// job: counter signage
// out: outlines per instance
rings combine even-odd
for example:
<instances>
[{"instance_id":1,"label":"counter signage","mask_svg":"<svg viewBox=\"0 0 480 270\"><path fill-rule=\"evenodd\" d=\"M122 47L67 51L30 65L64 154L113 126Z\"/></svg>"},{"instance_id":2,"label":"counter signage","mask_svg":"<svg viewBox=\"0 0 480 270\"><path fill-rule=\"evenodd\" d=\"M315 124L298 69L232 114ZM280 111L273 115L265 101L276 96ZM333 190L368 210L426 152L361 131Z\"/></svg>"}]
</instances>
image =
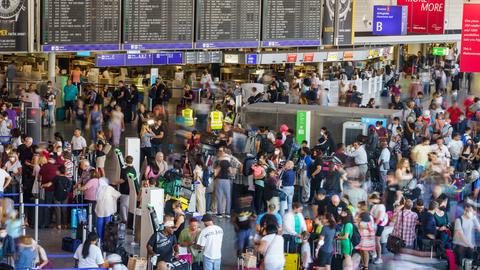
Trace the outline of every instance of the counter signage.
<instances>
[{"instance_id":1,"label":"counter signage","mask_svg":"<svg viewBox=\"0 0 480 270\"><path fill-rule=\"evenodd\" d=\"M0 8L0 51L5 52L24 52L28 51L29 39L28 25L29 21L28 10L28 1L22 0L17 1L2 1L2 5ZM4 2L9 3L8 6L4 6Z\"/></svg>"},{"instance_id":2,"label":"counter signage","mask_svg":"<svg viewBox=\"0 0 480 270\"><path fill-rule=\"evenodd\" d=\"M96 57L96 66L101 67L108 67L125 66L126 59L126 55L124 54L98 54Z\"/></svg>"},{"instance_id":3,"label":"counter signage","mask_svg":"<svg viewBox=\"0 0 480 270\"><path fill-rule=\"evenodd\" d=\"M331 62L336 61L338 61L338 53L336 52L329 52L327 56L327 61Z\"/></svg>"},{"instance_id":4,"label":"counter signage","mask_svg":"<svg viewBox=\"0 0 480 270\"><path fill-rule=\"evenodd\" d=\"M477 65L480 61L480 4L464 4L462 26L461 54L460 57L460 70L463 72L480 72L480 65Z\"/></svg>"},{"instance_id":5,"label":"counter signage","mask_svg":"<svg viewBox=\"0 0 480 270\"><path fill-rule=\"evenodd\" d=\"M293 63L297 62L298 55L296 54L288 54L287 57L287 62L289 63Z\"/></svg>"},{"instance_id":6,"label":"counter signage","mask_svg":"<svg viewBox=\"0 0 480 270\"><path fill-rule=\"evenodd\" d=\"M343 56L343 60L345 61L349 61L354 60L353 52L351 51L347 51L345 52L344 52Z\"/></svg>"},{"instance_id":7,"label":"counter signage","mask_svg":"<svg viewBox=\"0 0 480 270\"><path fill-rule=\"evenodd\" d=\"M258 63L258 55L256 54L247 54L246 57L246 64L251 65L257 65Z\"/></svg>"},{"instance_id":8,"label":"counter signage","mask_svg":"<svg viewBox=\"0 0 480 270\"><path fill-rule=\"evenodd\" d=\"M397 3L398 6L408 6L408 19L407 32L411 33L428 34L444 34L445 4L445 0L398 0Z\"/></svg>"},{"instance_id":9,"label":"counter signage","mask_svg":"<svg viewBox=\"0 0 480 270\"><path fill-rule=\"evenodd\" d=\"M408 6L374 6L373 19L373 34L378 35L407 35Z\"/></svg>"},{"instance_id":10,"label":"counter signage","mask_svg":"<svg viewBox=\"0 0 480 270\"><path fill-rule=\"evenodd\" d=\"M303 62L313 62L314 60L314 53L304 53Z\"/></svg>"}]
</instances>

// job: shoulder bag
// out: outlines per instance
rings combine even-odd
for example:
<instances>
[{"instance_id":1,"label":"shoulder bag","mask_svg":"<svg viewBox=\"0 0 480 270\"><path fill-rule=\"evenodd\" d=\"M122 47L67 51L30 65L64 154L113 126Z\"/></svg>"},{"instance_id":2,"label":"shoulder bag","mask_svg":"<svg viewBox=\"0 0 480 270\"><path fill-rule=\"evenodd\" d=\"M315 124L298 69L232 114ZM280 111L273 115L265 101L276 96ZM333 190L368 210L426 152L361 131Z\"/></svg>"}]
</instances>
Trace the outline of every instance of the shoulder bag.
<instances>
[{"instance_id":1,"label":"shoulder bag","mask_svg":"<svg viewBox=\"0 0 480 270\"><path fill-rule=\"evenodd\" d=\"M389 235L387 241L387 250L388 250L394 254L396 254L400 252L400 249L405 247L405 242L403 239L403 224L404 223L400 222L400 228L401 232L400 237L398 237L392 234ZM401 216L401 220L399 221L403 221L403 215L404 213L402 209Z\"/></svg>"}]
</instances>

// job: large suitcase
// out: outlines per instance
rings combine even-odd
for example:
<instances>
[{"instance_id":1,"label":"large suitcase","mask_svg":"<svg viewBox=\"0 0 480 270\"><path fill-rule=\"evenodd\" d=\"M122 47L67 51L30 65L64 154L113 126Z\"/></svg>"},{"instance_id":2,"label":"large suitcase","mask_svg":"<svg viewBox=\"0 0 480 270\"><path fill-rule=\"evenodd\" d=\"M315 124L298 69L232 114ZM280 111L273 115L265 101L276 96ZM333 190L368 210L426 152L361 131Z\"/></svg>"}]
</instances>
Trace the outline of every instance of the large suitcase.
<instances>
[{"instance_id":1,"label":"large suitcase","mask_svg":"<svg viewBox=\"0 0 480 270\"><path fill-rule=\"evenodd\" d=\"M66 111L64 107L60 108L57 108L56 113L56 121L64 121L66 117Z\"/></svg>"},{"instance_id":2,"label":"large suitcase","mask_svg":"<svg viewBox=\"0 0 480 270\"><path fill-rule=\"evenodd\" d=\"M296 270L300 269L300 255L297 253L286 253L285 256L285 264L284 269L287 270ZM335 269L337 268L333 268L331 269Z\"/></svg>"},{"instance_id":3,"label":"large suitcase","mask_svg":"<svg viewBox=\"0 0 480 270\"><path fill-rule=\"evenodd\" d=\"M191 264L190 264L185 260L177 260L170 263L168 263L169 267L169 270L190 270L191 268Z\"/></svg>"}]
</instances>

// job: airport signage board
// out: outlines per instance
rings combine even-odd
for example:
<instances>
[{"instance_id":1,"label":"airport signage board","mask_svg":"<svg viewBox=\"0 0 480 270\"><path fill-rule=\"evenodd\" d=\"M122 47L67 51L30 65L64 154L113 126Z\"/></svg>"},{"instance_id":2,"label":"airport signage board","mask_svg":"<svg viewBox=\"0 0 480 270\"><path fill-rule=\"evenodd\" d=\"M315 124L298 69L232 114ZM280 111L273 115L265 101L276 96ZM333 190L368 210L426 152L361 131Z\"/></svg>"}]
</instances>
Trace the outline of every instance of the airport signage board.
<instances>
[{"instance_id":1,"label":"airport signage board","mask_svg":"<svg viewBox=\"0 0 480 270\"><path fill-rule=\"evenodd\" d=\"M257 65L258 63L258 54L247 54L246 57L246 64L251 65Z\"/></svg>"},{"instance_id":2,"label":"airport signage board","mask_svg":"<svg viewBox=\"0 0 480 270\"><path fill-rule=\"evenodd\" d=\"M396 5L403 6L408 6L408 20L407 31L408 33L431 34L443 34L444 30L445 4L445 0L398 0Z\"/></svg>"},{"instance_id":3,"label":"airport signage board","mask_svg":"<svg viewBox=\"0 0 480 270\"><path fill-rule=\"evenodd\" d=\"M146 53L122 54L98 54L96 58L96 65L99 67L132 66L140 66L163 65L179 65L183 64L183 52L174 52L170 53L166 52L167 53L156 53L152 54Z\"/></svg>"},{"instance_id":4,"label":"airport signage board","mask_svg":"<svg viewBox=\"0 0 480 270\"><path fill-rule=\"evenodd\" d=\"M29 21L29 8L28 1L6 1L9 5L4 8L3 0L0 10L0 52L25 52L29 50L29 33L28 29Z\"/></svg>"},{"instance_id":5,"label":"airport signage board","mask_svg":"<svg viewBox=\"0 0 480 270\"><path fill-rule=\"evenodd\" d=\"M296 129L297 133L296 138L298 143L300 144L304 141L306 141L310 143L310 139L311 119L311 112L309 111L297 111L296 120Z\"/></svg>"},{"instance_id":6,"label":"airport signage board","mask_svg":"<svg viewBox=\"0 0 480 270\"><path fill-rule=\"evenodd\" d=\"M125 66L126 59L126 55L124 54L98 54L96 57L96 66L99 67L110 67Z\"/></svg>"},{"instance_id":7,"label":"airport signage board","mask_svg":"<svg viewBox=\"0 0 480 270\"><path fill-rule=\"evenodd\" d=\"M171 53L156 53L152 55L152 64L155 65L179 65L183 64L183 53L181 52L173 52Z\"/></svg>"},{"instance_id":8,"label":"airport signage board","mask_svg":"<svg viewBox=\"0 0 480 270\"><path fill-rule=\"evenodd\" d=\"M445 47L435 47L433 48L432 49L432 54L435 56L444 56L448 55L449 51L449 48Z\"/></svg>"},{"instance_id":9,"label":"airport signage board","mask_svg":"<svg viewBox=\"0 0 480 270\"><path fill-rule=\"evenodd\" d=\"M478 64L480 61L480 4L464 4L462 27L461 53L460 58L460 70L463 72L480 72L480 65Z\"/></svg>"},{"instance_id":10,"label":"airport signage board","mask_svg":"<svg viewBox=\"0 0 480 270\"><path fill-rule=\"evenodd\" d=\"M373 19L373 34L378 35L387 35L385 36L394 35L407 35L408 6L374 6Z\"/></svg>"}]
</instances>

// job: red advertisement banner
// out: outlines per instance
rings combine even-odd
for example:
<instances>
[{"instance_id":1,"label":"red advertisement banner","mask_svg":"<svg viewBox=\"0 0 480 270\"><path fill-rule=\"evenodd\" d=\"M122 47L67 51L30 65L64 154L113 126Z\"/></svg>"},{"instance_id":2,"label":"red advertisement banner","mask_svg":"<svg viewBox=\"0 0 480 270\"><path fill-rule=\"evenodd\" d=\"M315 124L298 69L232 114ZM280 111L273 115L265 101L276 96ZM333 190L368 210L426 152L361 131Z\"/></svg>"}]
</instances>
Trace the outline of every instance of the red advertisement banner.
<instances>
[{"instance_id":1,"label":"red advertisement banner","mask_svg":"<svg viewBox=\"0 0 480 270\"><path fill-rule=\"evenodd\" d=\"M480 72L480 65L477 63L480 63L480 4L464 4L463 18L462 23L462 39L461 44L460 67L461 72Z\"/></svg>"},{"instance_id":2,"label":"red advertisement banner","mask_svg":"<svg viewBox=\"0 0 480 270\"><path fill-rule=\"evenodd\" d=\"M408 21L407 32L411 33L430 34L443 34L444 32L445 1L446 0L397 0L397 5L402 6L408 6Z\"/></svg>"}]
</instances>

